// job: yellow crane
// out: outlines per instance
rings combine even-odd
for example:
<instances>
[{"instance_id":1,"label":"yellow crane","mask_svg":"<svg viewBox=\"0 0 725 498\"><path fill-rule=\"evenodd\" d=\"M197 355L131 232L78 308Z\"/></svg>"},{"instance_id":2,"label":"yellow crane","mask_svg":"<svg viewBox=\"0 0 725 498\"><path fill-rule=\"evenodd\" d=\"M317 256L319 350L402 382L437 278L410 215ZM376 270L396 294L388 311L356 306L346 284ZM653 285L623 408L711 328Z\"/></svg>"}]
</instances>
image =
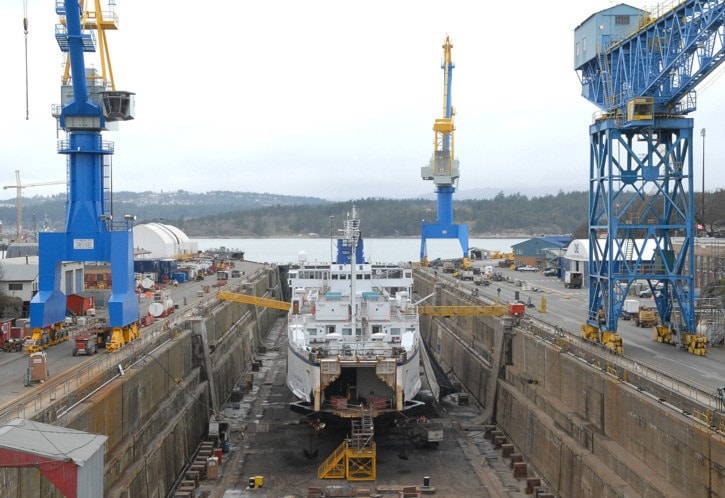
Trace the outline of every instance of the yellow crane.
<instances>
[{"instance_id":1,"label":"yellow crane","mask_svg":"<svg viewBox=\"0 0 725 498\"><path fill-rule=\"evenodd\" d=\"M507 306L499 304L491 305L463 306L418 306L419 315L448 317L455 316L504 316L508 315L516 317L520 317L524 314L525 305L518 303L512 303ZM272 308L288 312L291 306L288 302L245 294L226 291L218 291L216 295L218 299Z\"/></svg>"},{"instance_id":2,"label":"yellow crane","mask_svg":"<svg viewBox=\"0 0 725 498\"><path fill-rule=\"evenodd\" d=\"M216 294L217 299L231 301L246 304L251 304L257 306L267 307L284 311L289 311L291 306L289 302L272 299L259 297L252 295L245 294L226 291L220 291Z\"/></svg>"},{"instance_id":3,"label":"yellow crane","mask_svg":"<svg viewBox=\"0 0 725 498\"><path fill-rule=\"evenodd\" d=\"M17 190L17 236L20 240L22 236L22 189L27 187L46 186L51 185L66 184L66 181L59 181L39 182L26 184L22 184L20 178L20 171L15 169L16 179L16 184L2 186L5 190L13 188Z\"/></svg>"}]
</instances>

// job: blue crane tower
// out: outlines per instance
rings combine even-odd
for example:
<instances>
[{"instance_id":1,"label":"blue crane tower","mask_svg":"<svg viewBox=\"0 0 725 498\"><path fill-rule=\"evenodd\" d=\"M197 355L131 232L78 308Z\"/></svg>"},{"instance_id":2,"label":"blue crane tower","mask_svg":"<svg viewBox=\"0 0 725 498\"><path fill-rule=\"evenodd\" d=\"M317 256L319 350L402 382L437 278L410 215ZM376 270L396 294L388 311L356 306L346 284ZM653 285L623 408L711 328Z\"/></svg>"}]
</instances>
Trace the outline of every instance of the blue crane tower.
<instances>
[{"instance_id":1,"label":"blue crane tower","mask_svg":"<svg viewBox=\"0 0 725 498\"><path fill-rule=\"evenodd\" d=\"M444 59L442 65L444 79L443 106L443 117L436 119L433 126L434 134L434 153L428 165L421 168L421 175L424 180L433 180L436 189L437 199L437 223L422 223L422 233L420 259L423 264L427 264L427 253L426 240L430 238L437 238L458 239L462 248L464 264L468 262L468 226L464 224L453 224L453 204L452 197L457 187L459 175L459 162L454 155L454 112L451 102L451 92L452 74L454 66L451 57L452 43L447 35L443 46L444 52Z\"/></svg>"},{"instance_id":2,"label":"blue crane tower","mask_svg":"<svg viewBox=\"0 0 725 498\"><path fill-rule=\"evenodd\" d=\"M589 299L587 323L582 326L584 337L606 343L611 349L621 348L621 340L616 334L618 318L630 287L636 281L645 281L651 290L662 324L656 327L656 340L686 347L693 354L704 354L704 338L696 334L694 272L693 120L686 116L696 109L695 87L722 62L725 54L725 0L688 0L669 7L660 15L623 4L595 13L575 29L575 70L579 73L583 96L600 109L590 129L589 232Z\"/></svg>"},{"instance_id":3,"label":"blue crane tower","mask_svg":"<svg viewBox=\"0 0 725 498\"><path fill-rule=\"evenodd\" d=\"M66 296L60 288L61 263L67 261L110 263L112 283L111 294L108 302L109 324L113 331L110 349L114 349L136 335L139 312L138 298L134 290L132 216L126 216L123 221L113 220L111 192L111 160L114 149L112 142L103 141L101 132L114 122L133 119L134 107L133 93L109 89L107 78L98 75L97 69L85 67L84 52L94 52L96 37L92 31L98 31L98 40L105 45L105 29L115 29L116 21L115 14L105 20L99 4L100 0L95 0L96 12L82 16L78 0L57 0L56 13L61 17L55 35L61 51L69 54L65 80L72 79L72 87L65 87L62 92L63 106L57 115L61 127L67 132L66 139L58 141L58 153L67 156L68 191L65 232L44 232L39 234L39 290L30 303L30 326L36 330L52 326L64 320L66 311ZM108 61L107 47L102 46L101 60Z\"/></svg>"}]
</instances>

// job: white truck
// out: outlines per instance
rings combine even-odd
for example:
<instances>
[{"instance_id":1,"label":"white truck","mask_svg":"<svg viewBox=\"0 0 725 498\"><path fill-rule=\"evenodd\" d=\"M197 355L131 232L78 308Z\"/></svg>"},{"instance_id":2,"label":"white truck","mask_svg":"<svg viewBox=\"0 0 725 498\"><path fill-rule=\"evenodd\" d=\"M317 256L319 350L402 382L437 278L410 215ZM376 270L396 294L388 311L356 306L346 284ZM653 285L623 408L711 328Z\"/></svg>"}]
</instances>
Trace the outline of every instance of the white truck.
<instances>
[{"instance_id":1,"label":"white truck","mask_svg":"<svg viewBox=\"0 0 725 498\"><path fill-rule=\"evenodd\" d=\"M583 274L580 272L566 271L565 274L565 281L564 279L565 288L581 288L583 283Z\"/></svg>"},{"instance_id":2,"label":"white truck","mask_svg":"<svg viewBox=\"0 0 725 498\"><path fill-rule=\"evenodd\" d=\"M636 318L639 312L640 304L639 300L635 299L625 299L621 310L620 317L624 320L630 320Z\"/></svg>"}]
</instances>

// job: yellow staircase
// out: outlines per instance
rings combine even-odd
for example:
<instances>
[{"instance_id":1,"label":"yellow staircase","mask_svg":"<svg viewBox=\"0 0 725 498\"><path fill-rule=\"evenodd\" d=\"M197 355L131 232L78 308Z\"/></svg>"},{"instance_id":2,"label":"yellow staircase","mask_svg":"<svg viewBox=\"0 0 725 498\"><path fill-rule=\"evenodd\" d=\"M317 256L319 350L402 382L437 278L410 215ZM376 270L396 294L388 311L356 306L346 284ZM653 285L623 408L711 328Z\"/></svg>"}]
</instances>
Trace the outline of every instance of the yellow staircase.
<instances>
[{"instance_id":1,"label":"yellow staircase","mask_svg":"<svg viewBox=\"0 0 725 498\"><path fill-rule=\"evenodd\" d=\"M370 413L363 413L361 419L352 419L352 430L351 437L347 438L318 468L318 479L346 479L350 481L376 480L376 447L373 437L374 433L373 418Z\"/></svg>"}]
</instances>

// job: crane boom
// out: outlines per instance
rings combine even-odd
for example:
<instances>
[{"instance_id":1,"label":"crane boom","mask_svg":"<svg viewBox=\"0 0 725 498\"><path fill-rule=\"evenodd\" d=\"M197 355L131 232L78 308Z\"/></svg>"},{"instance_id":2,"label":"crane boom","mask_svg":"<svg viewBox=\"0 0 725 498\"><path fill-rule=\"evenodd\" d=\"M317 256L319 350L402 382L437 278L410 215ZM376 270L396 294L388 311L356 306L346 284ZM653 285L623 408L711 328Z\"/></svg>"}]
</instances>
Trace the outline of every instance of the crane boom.
<instances>
[{"instance_id":1,"label":"crane boom","mask_svg":"<svg viewBox=\"0 0 725 498\"><path fill-rule=\"evenodd\" d=\"M20 178L20 170L15 170L16 184L3 186L3 189L9 189L14 188L17 192L16 206L17 218L17 236L20 240L22 236L22 189L27 187L48 186L50 185L65 184L65 181L60 181L38 182L22 184Z\"/></svg>"},{"instance_id":2,"label":"crane boom","mask_svg":"<svg viewBox=\"0 0 725 498\"><path fill-rule=\"evenodd\" d=\"M259 297L251 295L226 291L219 291L216 296L218 299L236 302L245 304L249 304L276 309L288 312L291 306L288 302L266 298Z\"/></svg>"}]
</instances>

